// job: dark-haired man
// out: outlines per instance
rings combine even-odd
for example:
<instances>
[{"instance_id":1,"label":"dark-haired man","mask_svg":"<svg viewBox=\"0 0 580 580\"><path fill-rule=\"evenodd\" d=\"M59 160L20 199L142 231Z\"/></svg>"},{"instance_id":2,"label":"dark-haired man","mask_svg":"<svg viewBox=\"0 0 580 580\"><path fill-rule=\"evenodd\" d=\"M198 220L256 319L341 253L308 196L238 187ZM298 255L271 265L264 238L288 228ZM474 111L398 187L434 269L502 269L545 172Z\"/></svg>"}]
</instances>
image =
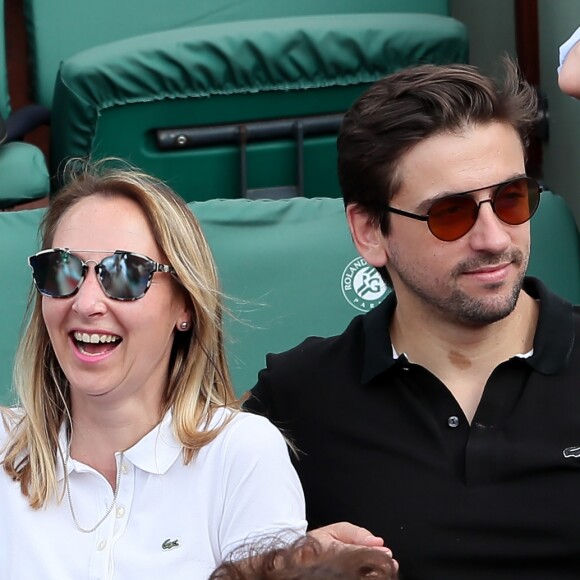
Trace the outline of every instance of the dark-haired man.
<instances>
[{"instance_id":1,"label":"dark-haired man","mask_svg":"<svg viewBox=\"0 0 580 580\"><path fill-rule=\"evenodd\" d=\"M508 61L503 87L466 65L421 66L400 71L373 85L346 114L339 137L339 173L351 235L360 254L381 272L394 291L384 303L366 315L355 318L342 335L327 339L311 338L287 353L270 356L246 407L265 414L287 432L301 453L295 464L305 490L309 523L312 528L345 519L381 535L399 562L402 578L437 580L577 578L580 574L580 459L574 449L580 445L580 312L552 293L539 281L525 276L530 250L530 219L538 206L541 187L525 173L525 145L536 115L536 94Z\"/></svg>"}]
</instances>

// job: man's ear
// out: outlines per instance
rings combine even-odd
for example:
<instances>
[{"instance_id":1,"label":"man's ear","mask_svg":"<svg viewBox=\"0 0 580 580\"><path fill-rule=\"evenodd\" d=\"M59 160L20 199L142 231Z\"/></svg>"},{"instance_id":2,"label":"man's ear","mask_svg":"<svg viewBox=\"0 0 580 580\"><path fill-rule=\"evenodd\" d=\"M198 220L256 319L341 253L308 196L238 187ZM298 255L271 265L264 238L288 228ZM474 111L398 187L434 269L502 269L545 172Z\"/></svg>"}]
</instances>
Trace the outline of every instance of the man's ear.
<instances>
[{"instance_id":1,"label":"man's ear","mask_svg":"<svg viewBox=\"0 0 580 580\"><path fill-rule=\"evenodd\" d=\"M381 231L380 226L373 221L366 210L356 204L349 204L346 209L346 216L352 238L359 253L368 263L375 267L381 267L387 265L388 257L386 247L387 246L385 237Z\"/></svg>"}]
</instances>

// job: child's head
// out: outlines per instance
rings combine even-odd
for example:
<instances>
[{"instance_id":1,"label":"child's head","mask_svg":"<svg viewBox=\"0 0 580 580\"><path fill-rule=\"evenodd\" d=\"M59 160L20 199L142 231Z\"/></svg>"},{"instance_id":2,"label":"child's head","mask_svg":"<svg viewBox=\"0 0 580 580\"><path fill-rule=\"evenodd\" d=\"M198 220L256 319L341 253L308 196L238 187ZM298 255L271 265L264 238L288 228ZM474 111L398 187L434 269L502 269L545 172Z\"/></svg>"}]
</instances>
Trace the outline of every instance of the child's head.
<instances>
[{"instance_id":1,"label":"child's head","mask_svg":"<svg viewBox=\"0 0 580 580\"><path fill-rule=\"evenodd\" d=\"M254 547L236 552L233 558L219 566L213 573L209 580L330 580L334 579L349 580L397 580L397 566L394 560L384 552L371 548L346 547L336 544L327 548L312 538L305 537L286 547L276 547L261 551Z\"/></svg>"}]
</instances>

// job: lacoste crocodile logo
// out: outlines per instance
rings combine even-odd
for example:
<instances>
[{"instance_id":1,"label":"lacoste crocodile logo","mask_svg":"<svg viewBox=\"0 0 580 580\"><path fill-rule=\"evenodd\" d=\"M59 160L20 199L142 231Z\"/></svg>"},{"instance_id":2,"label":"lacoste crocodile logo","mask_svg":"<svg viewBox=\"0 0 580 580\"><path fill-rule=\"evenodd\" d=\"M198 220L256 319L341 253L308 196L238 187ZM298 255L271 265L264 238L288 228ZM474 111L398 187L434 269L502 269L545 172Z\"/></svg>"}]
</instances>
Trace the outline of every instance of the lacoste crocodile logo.
<instances>
[{"instance_id":1,"label":"lacoste crocodile logo","mask_svg":"<svg viewBox=\"0 0 580 580\"><path fill-rule=\"evenodd\" d=\"M563 456L566 458L580 458L580 446L576 446L572 447L564 448L563 452Z\"/></svg>"},{"instance_id":2,"label":"lacoste crocodile logo","mask_svg":"<svg viewBox=\"0 0 580 580\"><path fill-rule=\"evenodd\" d=\"M172 540L168 538L162 544L162 549L165 550L170 550L176 548L180 546L179 541L179 539Z\"/></svg>"}]
</instances>

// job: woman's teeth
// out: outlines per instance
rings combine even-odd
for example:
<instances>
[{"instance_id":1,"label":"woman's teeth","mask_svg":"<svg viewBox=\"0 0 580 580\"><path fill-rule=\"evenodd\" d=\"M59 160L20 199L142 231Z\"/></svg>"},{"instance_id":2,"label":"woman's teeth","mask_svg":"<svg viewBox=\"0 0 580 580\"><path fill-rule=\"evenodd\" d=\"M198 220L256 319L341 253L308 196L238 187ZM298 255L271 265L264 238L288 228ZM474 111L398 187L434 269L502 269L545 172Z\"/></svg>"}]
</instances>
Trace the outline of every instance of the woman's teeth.
<instances>
[{"instance_id":1,"label":"woman's teeth","mask_svg":"<svg viewBox=\"0 0 580 580\"><path fill-rule=\"evenodd\" d=\"M78 332L74 332L74 337L76 341L84 343L96 344L101 343L114 343L120 340L120 337L115 335L105 334L91 334Z\"/></svg>"}]
</instances>

